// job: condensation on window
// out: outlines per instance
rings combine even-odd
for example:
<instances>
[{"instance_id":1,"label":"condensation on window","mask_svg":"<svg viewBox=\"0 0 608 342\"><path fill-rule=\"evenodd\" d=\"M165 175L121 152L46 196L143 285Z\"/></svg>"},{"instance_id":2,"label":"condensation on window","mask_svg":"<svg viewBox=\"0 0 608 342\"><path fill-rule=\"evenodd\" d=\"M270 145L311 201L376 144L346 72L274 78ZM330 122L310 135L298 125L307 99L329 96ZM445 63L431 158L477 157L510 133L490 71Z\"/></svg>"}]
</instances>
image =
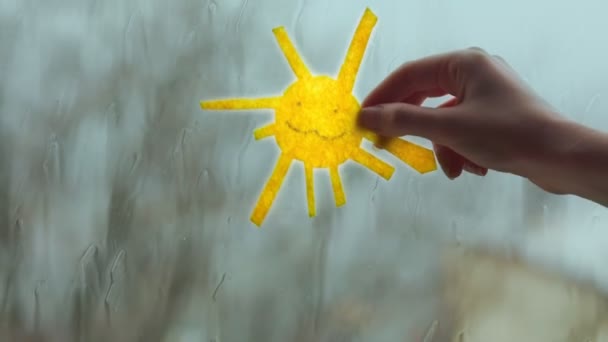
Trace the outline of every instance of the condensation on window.
<instances>
[{"instance_id":1,"label":"condensation on window","mask_svg":"<svg viewBox=\"0 0 608 342\"><path fill-rule=\"evenodd\" d=\"M450 182L440 171L420 175L385 152L363 147L396 167L389 182L355 162L339 168L347 202L336 209L328 170L315 171L317 216L308 216L304 167L294 162L261 229L250 221L251 211L280 153L273 139L254 140L253 130L272 121L270 110L227 112L200 110L199 101L222 98L279 96L295 78L273 35L272 29L282 25L312 73L336 76L359 20L368 6L378 17L352 92L359 101L380 81L403 62L433 54L477 45L506 59L540 95L570 117L599 129L608 129L608 49L604 43L606 3L600 0L562 1L409 0L405 1L144 0L0 0L0 220L0 340L21 341L441 341L499 341L567 341L598 337L606 321L602 291L608 283L604 252L607 242L605 209L577 198L549 195L516 176L492 172L484 178L468 175ZM430 142L410 136L411 140L428 147ZM545 269L561 276L544 277ZM424 104L438 105L440 98Z\"/></svg>"}]
</instances>

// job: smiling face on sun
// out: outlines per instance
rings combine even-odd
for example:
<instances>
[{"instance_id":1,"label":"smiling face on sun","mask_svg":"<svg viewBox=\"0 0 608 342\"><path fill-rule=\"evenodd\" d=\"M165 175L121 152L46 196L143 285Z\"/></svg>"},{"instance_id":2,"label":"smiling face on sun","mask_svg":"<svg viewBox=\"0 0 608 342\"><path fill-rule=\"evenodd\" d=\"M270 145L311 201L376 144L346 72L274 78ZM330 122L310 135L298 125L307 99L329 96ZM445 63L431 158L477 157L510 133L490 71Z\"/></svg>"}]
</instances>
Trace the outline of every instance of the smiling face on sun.
<instances>
[{"instance_id":1,"label":"smiling face on sun","mask_svg":"<svg viewBox=\"0 0 608 342\"><path fill-rule=\"evenodd\" d=\"M259 198L251 216L251 221L260 227L270 209L293 160L304 163L309 216L315 216L313 169L320 168L329 168L336 206L345 205L346 199L338 171L338 167L350 159L375 172L385 179L389 179L394 171L393 167L360 147L363 137L375 143L379 141L379 137L369 132L364 132L356 126L356 120L360 105L352 93L357 73L377 17L367 8L357 28L344 62L336 79L326 76L313 76L300 57L283 27L272 29L275 37L297 79L294 83L287 88L281 97L250 99L230 99L201 102L201 108L215 110L275 109L275 121L254 131L256 140L274 136L281 150L279 159ZM433 151L401 139L391 139L382 143L384 149L419 172L424 173L437 169Z\"/></svg>"},{"instance_id":2,"label":"smiling face on sun","mask_svg":"<svg viewBox=\"0 0 608 342\"><path fill-rule=\"evenodd\" d=\"M311 78L299 80L290 86L284 94L276 110L275 133L277 142L282 151L292 151L294 159L298 160L314 168L327 168L336 167L346 161L352 154L352 150L360 145L363 136L356 126L356 114L359 110L359 105L356 99L336 81L326 76L319 76ZM318 151L314 155L310 151Z\"/></svg>"}]
</instances>

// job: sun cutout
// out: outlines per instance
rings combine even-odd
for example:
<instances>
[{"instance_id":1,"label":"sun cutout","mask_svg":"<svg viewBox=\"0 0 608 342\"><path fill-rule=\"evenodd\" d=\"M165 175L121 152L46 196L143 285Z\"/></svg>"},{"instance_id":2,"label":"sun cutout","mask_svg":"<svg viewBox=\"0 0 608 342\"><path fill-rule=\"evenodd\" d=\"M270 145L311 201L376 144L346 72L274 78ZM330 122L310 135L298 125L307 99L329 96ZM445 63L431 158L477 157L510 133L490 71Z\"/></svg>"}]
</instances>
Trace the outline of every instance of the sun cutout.
<instances>
[{"instance_id":1,"label":"sun cutout","mask_svg":"<svg viewBox=\"0 0 608 342\"><path fill-rule=\"evenodd\" d=\"M358 25L337 79L326 76L318 76L312 75L290 40L284 27L274 28L273 32L278 43L297 79L280 97L249 99L230 99L201 102L201 108L211 110L235 110L274 109L276 121L253 131L256 140L274 136L281 151L279 159L259 198L251 216L251 221L259 227L267 215L294 159L304 163L308 211L310 216L314 217L316 212L314 192L313 170L317 168L325 168L329 170L336 206L342 206L347 202L339 173L339 166L351 159L389 180L395 168L361 148L363 137L378 144L381 137L357 127L356 122L360 106L357 100L352 94L356 76L377 18L368 7ZM432 150L398 138L382 139L382 147L393 155L421 173L436 170L436 162Z\"/></svg>"}]
</instances>

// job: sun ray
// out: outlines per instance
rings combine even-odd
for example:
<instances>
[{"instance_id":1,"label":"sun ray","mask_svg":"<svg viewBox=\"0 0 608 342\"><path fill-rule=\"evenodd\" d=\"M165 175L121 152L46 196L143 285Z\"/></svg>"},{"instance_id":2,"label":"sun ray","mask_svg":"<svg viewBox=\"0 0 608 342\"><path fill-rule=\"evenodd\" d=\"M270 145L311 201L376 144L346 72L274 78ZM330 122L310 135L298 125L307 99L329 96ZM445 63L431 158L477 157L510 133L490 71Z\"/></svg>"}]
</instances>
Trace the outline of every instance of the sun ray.
<instances>
[{"instance_id":1,"label":"sun ray","mask_svg":"<svg viewBox=\"0 0 608 342\"><path fill-rule=\"evenodd\" d=\"M276 128L275 123L274 123L258 128L254 131L254 137L256 140L260 140L274 135L276 132Z\"/></svg>"},{"instance_id":2,"label":"sun ray","mask_svg":"<svg viewBox=\"0 0 608 342\"><path fill-rule=\"evenodd\" d=\"M259 198L255 208L251 216L251 221L259 227L262 223L271 207L282 184L292 162L292 158L288 157L283 154L281 154L277 163Z\"/></svg>"},{"instance_id":3,"label":"sun ray","mask_svg":"<svg viewBox=\"0 0 608 342\"><path fill-rule=\"evenodd\" d=\"M339 72L338 79L345 87L346 91L351 92L354 86L357 74L365 53L373 29L377 22L377 17L368 7L362 17L354 34L344 61Z\"/></svg>"},{"instance_id":4,"label":"sun ray","mask_svg":"<svg viewBox=\"0 0 608 342\"><path fill-rule=\"evenodd\" d=\"M432 150L399 138L383 139L372 133L366 133L366 138L383 149L387 151L397 158L405 163L421 174L427 173L436 170L437 166L433 151Z\"/></svg>"},{"instance_id":5,"label":"sun ray","mask_svg":"<svg viewBox=\"0 0 608 342\"><path fill-rule=\"evenodd\" d=\"M353 152L352 159L356 162L366 167L375 172L385 179L390 179L395 169L390 165L366 151L360 148Z\"/></svg>"},{"instance_id":6,"label":"sun ray","mask_svg":"<svg viewBox=\"0 0 608 342\"><path fill-rule=\"evenodd\" d=\"M277 42L295 75L300 79L308 78L312 77L311 73L305 64L292 43L284 27L283 26L272 29L276 38Z\"/></svg>"},{"instance_id":7,"label":"sun ray","mask_svg":"<svg viewBox=\"0 0 608 342\"><path fill-rule=\"evenodd\" d=\"M337 166L331 166L330 169L330 177L332 185L336 206L339 207L346 203L346 199L343 187Z\"/></svg>"},{"instance_id":8,"label":"sun ray","mask_svg":"<svg viewBox=\"0 0 608 342\"><path fill-rule=\"evenodd\" d=\"M307 200L308 210L310 218L316 216L316 208L314 194L314 179L313 168L307 164L304 165L305 169L306 188Z\"/></svg>"},{"instance_id":9,"label":"sun ray","mask_svg":"<svg viewBox=\"0 0 608 342\"><path fill-rule=\"evenodd\" d=\"M234 99L228 99L208 101L201 101L200 103L201 109L214 110L234 110L257 109L276 109L280 102L281 97L272 97L268 98L262 98L248 99L244 98Z\"/></svg>"},{"instance_id":10,"label":"sun ray","mask_svg":"<svg viewBox=\"0 0 608 342\"><path fill-rule=\"evenodd\" d=\"M383 148L418 172L422 174L436 170L437 166L433 151L424 147L418 145L401 139L391 139L381 146Z\"/></svg>"}]
</instances>

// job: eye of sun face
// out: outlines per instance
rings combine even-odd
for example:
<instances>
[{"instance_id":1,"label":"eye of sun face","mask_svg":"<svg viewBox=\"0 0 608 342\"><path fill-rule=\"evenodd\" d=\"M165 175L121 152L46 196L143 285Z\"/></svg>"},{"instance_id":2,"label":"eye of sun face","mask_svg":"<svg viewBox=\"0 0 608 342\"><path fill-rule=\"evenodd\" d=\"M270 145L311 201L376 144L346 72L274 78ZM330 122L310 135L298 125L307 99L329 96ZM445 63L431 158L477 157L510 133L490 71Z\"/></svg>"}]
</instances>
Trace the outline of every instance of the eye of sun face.
<instances>
[{"instance_id":1,"label":"eye of sun face","mask_svg":"<svg viewBox=\"0 0 608 342\"><path fill-rule=\"evenodd\" d=\"M283 27L275 28L273 31L280 47L297 79L280 97L253 99L232 99L201 102L202 109L230 110L239 109L275 109L275 121L253 132L256 140L274 136L281 150L281 154L273 171L263 190L251 216L251 221L258 226L262 224L294 159L304 163L308 209L310 217L316 215L313 183L313 168L329 168L336 206L345 205L346 199L338 170L339 166L349 160L359 163L386 179L390 178L395 168L360 147L363 137L373 142L378 142L380 138L370 132L364 132L356 127L356 119L360 106L356 99L352 94L356 76L368 42L378 18L367 8L353 37L345 60L336 79L326 76L313 76L300 57ZM392 139L383 144L384 149L422 174L436 169L436 162L432 151L401 139Z\"/></svg>"}]
</instances>

